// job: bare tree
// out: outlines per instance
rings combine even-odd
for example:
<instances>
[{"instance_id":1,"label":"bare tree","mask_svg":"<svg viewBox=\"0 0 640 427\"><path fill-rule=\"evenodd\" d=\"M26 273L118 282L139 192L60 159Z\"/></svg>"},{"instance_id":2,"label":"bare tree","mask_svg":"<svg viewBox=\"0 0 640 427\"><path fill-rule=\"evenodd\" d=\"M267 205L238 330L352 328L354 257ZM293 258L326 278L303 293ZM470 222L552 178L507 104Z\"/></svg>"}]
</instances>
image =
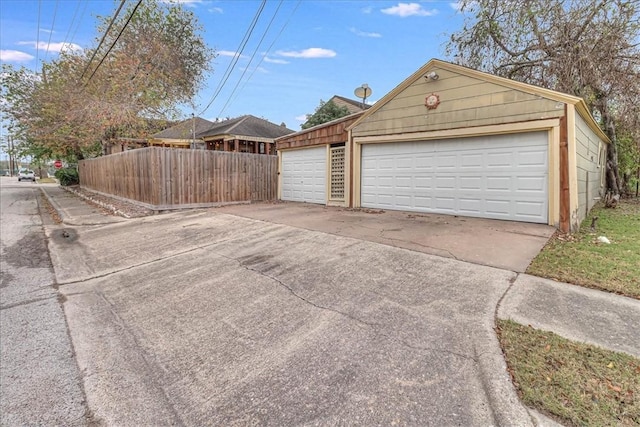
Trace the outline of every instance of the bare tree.
<instances>
[{"instance_id":1,"label":"bare tree","mask_svg":"<svg viewBox=\"0 0 640 427\"><path fill-rule=\"evenodd\" d=\"M624 126L626 134L640 125L637 110L640 100L640 2L631 0L463 0L458 3L467 17L464 27L453 35L447 45L447 52L458 63L509 78L582 97L598 119L612 142L609 146L607 158L607 189L617 200L622 185L618 168L617 134L615 125Z\"/></svg>"}]
</instances>

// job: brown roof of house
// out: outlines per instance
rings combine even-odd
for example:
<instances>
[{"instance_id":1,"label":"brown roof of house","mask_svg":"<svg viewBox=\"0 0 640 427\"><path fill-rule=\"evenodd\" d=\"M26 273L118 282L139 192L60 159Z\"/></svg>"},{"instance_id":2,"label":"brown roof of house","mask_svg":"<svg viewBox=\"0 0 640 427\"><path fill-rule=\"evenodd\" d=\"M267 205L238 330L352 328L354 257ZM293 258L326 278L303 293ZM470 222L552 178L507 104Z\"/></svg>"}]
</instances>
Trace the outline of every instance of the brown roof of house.
<instances>
[{"instance_id":1,"label":"brown roof of house","mask_svg":"<svg viewBox=\"0 0 640 427\"><path fill-rule=\"evenodd\" d=\"M214 123L196 116L194 119L190 118L162 131L152 135L152 138L159 139L192 139L193 137L194 123L195 125L195 136L214 125Z\"/></svg>"},{"instance_id":2,"label":"brown roof of house","mask_svg":"<svg viewBox=\"0 0 640 427\"><path fill-rule=\"evenodd\" d=\"M240 117L219 122L213 124L207 129L196 133L196 137L199 138L221 135L240 135L274 139L295 132L285 127L251 115L245 115Z\"/></svg>"}]
</instances>

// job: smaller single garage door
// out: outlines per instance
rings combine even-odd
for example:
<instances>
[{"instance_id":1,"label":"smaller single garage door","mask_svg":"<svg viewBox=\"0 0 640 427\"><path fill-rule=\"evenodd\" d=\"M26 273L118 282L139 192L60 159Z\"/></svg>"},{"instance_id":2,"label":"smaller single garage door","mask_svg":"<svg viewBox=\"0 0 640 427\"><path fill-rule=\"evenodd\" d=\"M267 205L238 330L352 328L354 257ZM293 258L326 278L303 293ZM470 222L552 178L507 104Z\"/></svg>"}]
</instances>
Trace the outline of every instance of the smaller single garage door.
<instances>
[{"instance_id":1,"label":"smaller single garage door","mask_svg":"<svg viewBox=\"0 0 640 427\"><path fill-rule=\"evenodd\" d=\"M287 151L282 151L282 169L281 173L282 177L282 200L326 204L327 161L326 146L312 148Z\"/></svg>"},{"instance_id":2,"label":"smaller single garage door","mask_svg":"<svg viewBox=\"0 0 640 427\"><path fill-rule=\"evenodd\" d=\"M529 132L524 133L417 142L402 142L362 145L361 206L366 207L448 214L530 222L547 223L548 211L548 132Z\"/></svg>"}]
</instances>

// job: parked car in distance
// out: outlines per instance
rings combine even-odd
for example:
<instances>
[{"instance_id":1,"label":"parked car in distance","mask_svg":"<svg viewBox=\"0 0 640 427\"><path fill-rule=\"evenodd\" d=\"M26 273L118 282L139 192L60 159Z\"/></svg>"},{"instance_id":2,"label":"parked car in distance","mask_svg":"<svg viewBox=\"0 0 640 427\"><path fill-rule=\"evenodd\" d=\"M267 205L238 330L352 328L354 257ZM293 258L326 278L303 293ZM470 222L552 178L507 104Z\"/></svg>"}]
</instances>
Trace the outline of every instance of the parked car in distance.
<instances>
[{"instance_id":1,"label":"parked car in distance","mask_svg":"<svg viewBox=\"0 0 640 427\"><path fill-rule=\"evenodd\" d=\"M36 179L34 171L25 169L18 172L18 181L20 182L24 180L29 180L35 183Z\"/></svg>"}]
</instances>

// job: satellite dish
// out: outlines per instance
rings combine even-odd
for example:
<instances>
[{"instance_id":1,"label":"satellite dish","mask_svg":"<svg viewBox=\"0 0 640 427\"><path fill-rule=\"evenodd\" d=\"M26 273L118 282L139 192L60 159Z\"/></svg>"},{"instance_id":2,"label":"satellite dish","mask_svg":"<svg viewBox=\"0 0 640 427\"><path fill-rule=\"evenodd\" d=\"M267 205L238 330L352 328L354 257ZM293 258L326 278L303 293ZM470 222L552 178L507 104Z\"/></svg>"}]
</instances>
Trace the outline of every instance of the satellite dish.
<instances>
[{"instance_id":1,"label":"satellite dish","mask_svg":"<svg viewBox=\"0 0 640 427\"><path fill-rule=\"evenodd\" d=\"M362 104L363 110L367 98L372 94L372 89L366 83L361 86L356 88L354 92L355 96L359 98L362 98Z\"/></svg>"}]
</instances>

